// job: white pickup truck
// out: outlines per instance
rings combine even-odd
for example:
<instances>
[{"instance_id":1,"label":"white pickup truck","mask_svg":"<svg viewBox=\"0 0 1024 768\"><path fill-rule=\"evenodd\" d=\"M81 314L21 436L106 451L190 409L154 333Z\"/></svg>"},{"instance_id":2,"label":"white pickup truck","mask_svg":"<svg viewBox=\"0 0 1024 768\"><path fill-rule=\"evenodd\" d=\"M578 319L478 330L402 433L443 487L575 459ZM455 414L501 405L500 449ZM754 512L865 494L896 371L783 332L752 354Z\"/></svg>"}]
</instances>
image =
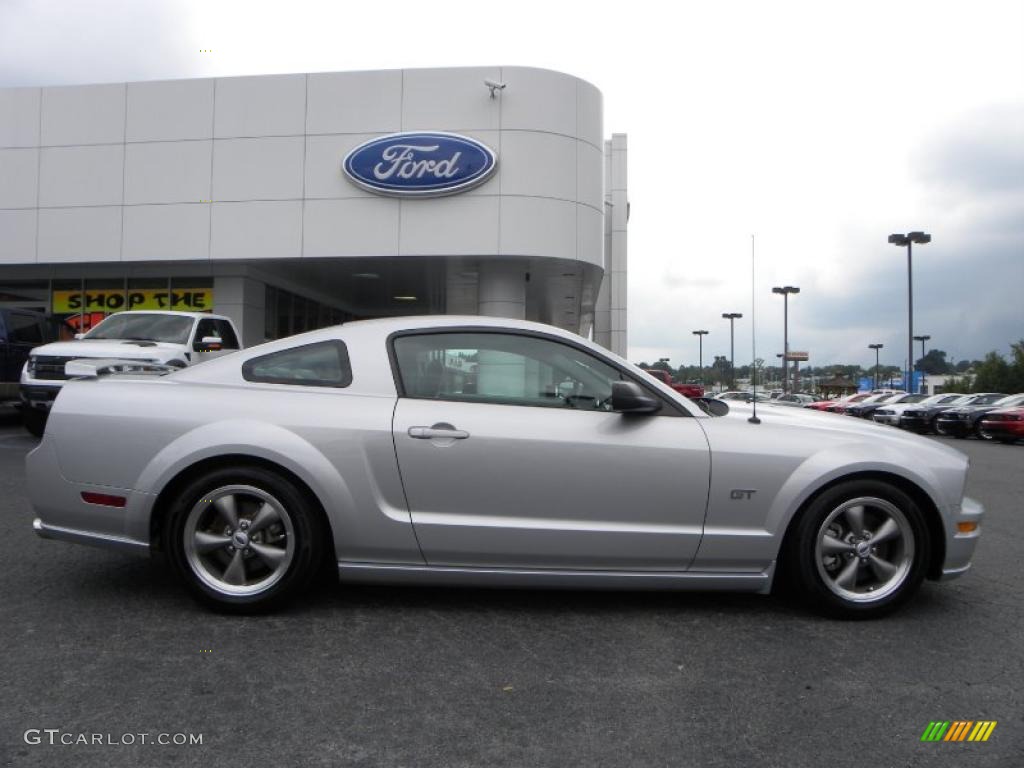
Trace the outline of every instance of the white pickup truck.
<instances>
[{"instance_id":1,"label":"white pickup truck","mask_svg":"<svg viewBox=\"0 0 1024 768\"><path fill-rule=\"evenodd\" d=\"M126 311L111 315L89 331L73 340L48 344L32 349L20 376L20 398L24 425L33 435L42 435L50 408L65 381L71 377L64 368L70 360L89 359L117 360L133 363L184 367L240 349L239 336L232 322L228 317L206 313L170 311Z\"/></svg>"}]
</instances>

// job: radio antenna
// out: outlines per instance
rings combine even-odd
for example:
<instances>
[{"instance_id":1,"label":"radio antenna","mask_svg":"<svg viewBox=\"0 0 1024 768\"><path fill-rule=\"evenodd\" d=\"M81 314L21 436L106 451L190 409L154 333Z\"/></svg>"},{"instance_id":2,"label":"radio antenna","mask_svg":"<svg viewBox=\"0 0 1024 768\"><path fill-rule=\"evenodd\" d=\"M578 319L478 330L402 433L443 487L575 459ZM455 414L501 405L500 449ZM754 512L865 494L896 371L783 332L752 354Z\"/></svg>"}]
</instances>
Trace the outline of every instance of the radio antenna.
<instances>
[{"instance_id":1,"label":"radio antenna","mask_svg":"<svg viewBox=\"0 0 1024 768\"><path fill-rule=\"evenodd\" d=\"M752 356L751 371L753 391L753 415L747 420L753 424L760 424L761 420L757 416L757 377L756 334L756 291L755 268L755 235L751 233L751 283L752 287L751 302L752 346Z\"/></svg>"}]
</instances>

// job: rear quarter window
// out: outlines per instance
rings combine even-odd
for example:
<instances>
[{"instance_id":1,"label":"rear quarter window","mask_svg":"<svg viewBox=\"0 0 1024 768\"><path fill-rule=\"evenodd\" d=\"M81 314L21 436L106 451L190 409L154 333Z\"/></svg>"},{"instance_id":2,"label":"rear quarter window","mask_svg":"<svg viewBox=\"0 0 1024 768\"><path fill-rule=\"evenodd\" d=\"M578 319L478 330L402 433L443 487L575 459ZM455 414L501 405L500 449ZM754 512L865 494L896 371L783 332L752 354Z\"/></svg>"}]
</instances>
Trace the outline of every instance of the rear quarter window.
<instances>
[{"instance_id":1,"label":"rear quarter window","mask_svg":"<svg viewBox=\"0 0 1024 768\"><path fill-rule=\"evenodd\" d=\"M343 388L351 385L352 373L346 345L339 340L330 340L279 351L247 360L242 366L242 375L245 380L253 382L292 385Z\"/></svg>"}]
</instances>

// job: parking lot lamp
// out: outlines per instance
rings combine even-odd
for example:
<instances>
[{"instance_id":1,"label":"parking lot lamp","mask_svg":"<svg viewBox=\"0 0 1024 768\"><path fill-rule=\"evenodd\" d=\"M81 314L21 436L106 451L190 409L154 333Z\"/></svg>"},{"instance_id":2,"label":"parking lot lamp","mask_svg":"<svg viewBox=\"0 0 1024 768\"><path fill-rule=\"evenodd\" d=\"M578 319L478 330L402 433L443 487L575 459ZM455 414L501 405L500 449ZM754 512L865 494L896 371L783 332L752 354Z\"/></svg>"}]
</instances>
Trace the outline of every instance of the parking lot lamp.
<instances>
[{"instance_id":1,"label":"parking lot lamp","mask_svg":"<svg viewBox=\"0 0 1024 768\"><path fill-rule=\"evenodd\" d=\"M921 342L921 358L923 359L925 356L925 342L931 339L930 335L914 335L914 340ZM921 392L924 390L924 372L922 372Z\"/></svg>"},{"instance_id":2,"label":"parking lot lamp","mask_svg":"<svg viewBox=\"0 0 1024 768\"><path fill-rule=\"evenodd\" d=\"M784 345L783 368L783 393L788 392L788 357L789 352L788 339L788 295L792 294L796 294L800 292L800 288L793 286L784 286L782 287L773 287L772 292L776 294L781 294L784 298Z\"/></svg>"},{"instance_id":3,"label":"parking lot lamp","mask_svg":"<svg viewBox=\"0 0 1024 768\"><path fill-rule=\"evenodd\" d=\"M705 386L705 379L702 360L702 346L703 336L710 332L706 330L693 330L692 333L698 336L699 342L699 367L702 387Z\"/></svg>"},{"instance_id":4,"label":"parking lot lamp","mask_svg":"<svg viewBox=\"0 0 1024 768\"><path fill-rule=\"evenodd\" d=\"M913 243L926 244L931 241L931 235L921 231L914 231L906 234L891 234L888 238L888 242L899 247L906 247L907 251L908 281L908 346L906 378L908 392L912 392L913 354L913 302L912 279L912 247Z\"/></svg>"},{"instance_id":5,"label":"parking lot lamp","mask_svg":"<svg viewBox=\"0 0 1024 768\"><path fill-rule=\"evenodd\" d=\"M742 317L742 313L723 313L722 318L730 320L730 389L735 389L734 347L734 321Z\"/></svg>"},{"instance_id":6,"label":"parking lot lamp","mask_svg":"<svg viewBox=\"0 0 1024 768\"><path fill-rule=\"evenodd\" d=\"M873 389L878 389L879 358L879 350L884 347L884 344L878 343L876 344L869 344L868 348L875 350L876 356L876 366L875 366L873 379L874 383Z\"/></svg>"}]
</instances>

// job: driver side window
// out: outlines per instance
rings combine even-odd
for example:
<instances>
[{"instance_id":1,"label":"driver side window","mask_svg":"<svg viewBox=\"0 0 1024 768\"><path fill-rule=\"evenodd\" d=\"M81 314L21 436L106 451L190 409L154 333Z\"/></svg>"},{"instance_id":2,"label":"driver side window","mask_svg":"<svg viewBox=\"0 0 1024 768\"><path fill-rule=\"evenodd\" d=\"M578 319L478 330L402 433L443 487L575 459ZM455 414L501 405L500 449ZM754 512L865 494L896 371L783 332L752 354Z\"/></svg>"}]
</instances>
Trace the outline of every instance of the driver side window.
<instances>
[{"instance_id":1,"label":"driver side window","mask_svg":"<svg viewBox=\"0 0 1024 768\"><path fill-rule=\"evenodd\" d=\"M608 411L613 382L623 378L618 370L583 350L548 339L504 333L464 333L458 332L401 336L393 342L400 377L406 397Z\"/></svg>"}]
</instances>

